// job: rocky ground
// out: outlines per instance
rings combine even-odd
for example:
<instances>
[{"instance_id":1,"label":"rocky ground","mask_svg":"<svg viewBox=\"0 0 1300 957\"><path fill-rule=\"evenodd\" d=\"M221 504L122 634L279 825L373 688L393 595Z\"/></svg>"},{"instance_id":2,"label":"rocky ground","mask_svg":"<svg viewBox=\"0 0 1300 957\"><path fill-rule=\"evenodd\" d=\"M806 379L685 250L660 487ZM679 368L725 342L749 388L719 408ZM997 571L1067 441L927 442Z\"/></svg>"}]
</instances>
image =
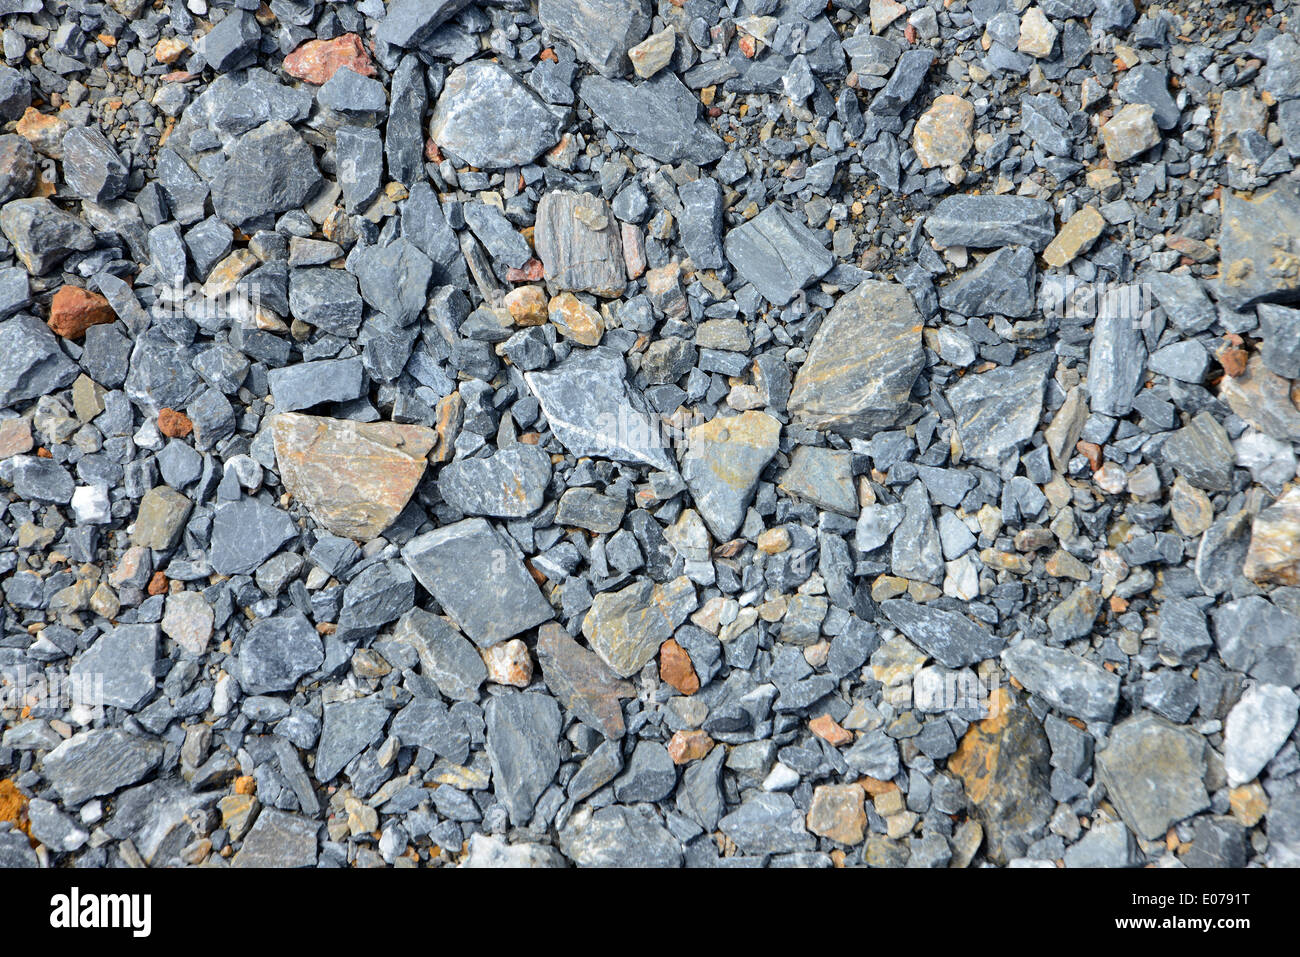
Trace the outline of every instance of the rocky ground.
<instances>
[{"instance_id":1,"label":"rocky ground","mask_svg":"<svg viewBox=\"0 0 1300 957\"><path fill-rule=\"evenodd\" d=\"M1289 3L1102 0L392 0L322 5L314 0L0 0L0 622L0 865L85 866L1295 866L1300 863L1300 485L1300 310L1300 51Z\"/></svg>"}]
</instances>

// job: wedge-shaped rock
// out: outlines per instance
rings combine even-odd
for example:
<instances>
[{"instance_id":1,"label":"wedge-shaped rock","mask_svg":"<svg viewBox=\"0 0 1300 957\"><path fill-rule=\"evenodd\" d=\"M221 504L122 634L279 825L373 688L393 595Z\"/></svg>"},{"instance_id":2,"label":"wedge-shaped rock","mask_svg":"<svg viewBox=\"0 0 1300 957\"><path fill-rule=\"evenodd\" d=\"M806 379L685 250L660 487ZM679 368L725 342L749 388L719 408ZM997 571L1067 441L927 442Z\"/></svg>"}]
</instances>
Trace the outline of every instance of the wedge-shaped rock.
<instances>
[{"instance_id":1,"label":"wedge-shaped rock","mask_svg":"<svg viewBox=\"0 0 1300 957\"><path fill-rule=\"evenodd\" d=\"M44 775L58 793L64 804L70 807L82 804L90 798L108 794L139 781L157 767L164 755L161 742L130 734L115 727L81 732L66 740L46 756L43 766Z\"/></svg>"},{"instance_id":2,"label":"wedge-shaped rock","mask_svg":"<svg viewBox=\"0 0 1300 957\"><path fill-rule=\"evenodd\" d=\"M636 673L653 658L661 645L698 605L695 590L689 579L681 577L661 585L644 579L619 591L605 592L596 596L583 621L582 630L589 644L606 664L620 677L628 677Z\"/></svg>"},{"instance_id":3,"label":"wedge-shaped rock","mask_svg":"<svg viewBox=\"0 0 1300 957\"><path fill-rule=\"evenodd\" d=\"M534 693L500 695L489 700L485 709L486 725L486 749L491 764L496 794L508 810L511 822L518 826L526 825L532 818L537 801L553 780L560 763L559 739L563 723L559 708L553 698Z\"/></svg>"},{"instance_id":4,"label":"wedge-shaped rock","mask_svg":"<svg viewBox=\"0 0 1300 957\"><path fill-rule=\"evenodd\" d=\"M1003 651L1003 662L1014 677L1030 691L1041 696L1058 711L1088 721L1108 722L1113 716L1118 700L1120 684L1119 676L1064 649L1048 647L1026 639Z\"/></svg>"},{"instance_id":5,"label":"wedge-shaped rock","mask_svg":"<svg viewBox=\"0 0 1300 957\"><path fill-rule=\"evenodd\" d=\"M539 629L536 649L547 686L565 708L585 723L598 728L610 739L619 739L624 735L625 725L619 699L634 697L635 691L631 684L618 678L596 655L573 639L558 624L548 623Z\"/></svg>"},{"instance_id":6,"label":"wedge-shaped rock","mask_svg":"<svg viewBox=\"0 0 1300 957\"><path fill-rule=\"evenodd\" d=\"M552 609L523 564L507 542L482 518L471 518L415 537L402 550L402 558L423 587L428 590L466 634L481 647L488 647L553 618Z\"/></svg>"},{"instance_id":7,"label":"wedge-shaped rock","mask_svg":"<svg viewBox=\"0 0 1300 957\"><path fill-rule=\"evenodd\" d=\"M947 390L946 397L956 414L958 430L966 457L992 469L1007 452L1013 452L1034 433L1042 413L1043 395L1048 373L1054 361L1052 354L1038 354L1011 366L997 368L988 372L964 377Z\"/></svg>"},{"instance_id":8,"label":"wedge-shaped rock","mask_svg":"<svg viewBox=\"0 0 1300 957\"><path fill-rule=\"evenodd\" d=\"M595 75L584 79L578 89L579 97L604 123L638 151L665 163L677 163L685 160L698 165L705 165L720 159L727 150L721 138L699 119L700 101L671 71L663 71L650 80L636 84Z\"/></svg>"},{"instance_id":9,"label":"wedge-shaped rock","mask_svg":"<svg viewBox=\"0 0 1300 957\"><path fill-rule=\"evenodd\" d=\"M333 534L367 542L381 534L404 509L425 471L428 453L437 441L437 432L425 427L383 422L365 423L286 412L275 417L272 427L278 469L286 489L307 507L315 520Z\"/></svg>"},{"instance_id":10,"label":"wedge-shaped rock","mask_svg":"<svg viewBox=\"0 0 1300 957\"><path fill-rule=\"evenodd\" d=\"M946 667L956 668L977 663L998 654L1004 646L1004 640L963 615L927 605L918 604L908 599L891 599L881 603L881 609L892 623L909 639Z\"/></svg>"},{"instance_id":11,"label":"wedge-shaped rock","mask_svg":"<svg viewBox=\"0 0 1300 957\"><path fill-rule=\"evenodd\" d=\"M557 439L575 456L596 456L629 463L646 465L675 474L676 467L660 429L641 403L634 403L625 380L626 367L621 354L600 346L591 350L577 350L550 370L525 373L525 379L538 400Z\"/></svg>"},{"instance_id":12,"label":"wedge-shaped rock","mask_svg":"<svg viewBox=\"0 0 1300 957\"><path fill-rule=\"evenodd\" d=\"M778 450L781 425L778 420L763 412L747 411L737 416L721 416L687 431L687 448L682 465L682 473L700 512L715 537L723 541L730 539L740 527L762 471Z\"/></svg>"},{"instance_id":13,"label":"wedge-shaped rock","mask_svg":"<svg viewBox=\"0 0 1300 957\"><path fill-rule=\"evenodd\" d=\"M823 320L794 382L788 408L795 417L814 428L863 437L896 424L907 410L910 391L923 366L922 319L908 290L900 284L868 280L840 299Z\"/></svg>"}]
</instances>

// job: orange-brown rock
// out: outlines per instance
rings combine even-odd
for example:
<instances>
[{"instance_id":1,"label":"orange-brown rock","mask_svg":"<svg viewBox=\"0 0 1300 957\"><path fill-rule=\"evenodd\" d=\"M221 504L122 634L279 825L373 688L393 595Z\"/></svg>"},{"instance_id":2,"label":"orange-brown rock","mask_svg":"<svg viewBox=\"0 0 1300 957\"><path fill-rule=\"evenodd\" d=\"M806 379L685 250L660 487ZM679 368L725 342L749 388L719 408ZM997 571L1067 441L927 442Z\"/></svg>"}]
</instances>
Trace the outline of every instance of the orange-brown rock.
<instances>
[{"instance_id":1,"label":"orange-brown rock","mask_svg":"<svg viewBox=\"0 0 1300 957\"><path fill-rule=\"evenodd\" d=\"M513 639L490 646L480 652L487 667L489 681L498 684L522 688L526 688L532 679L533 673L532 659L524 642L518 639Z\"/></svg>"},{"instance_id":2,"label":"orange-brown rock","mask_svg":"<svg viewBox=\"0 0 1300 957\"><path fill-rule=\"evenodd\" d=\"M989 858L998 864L1022 855L1027 847L1027 835L1046 823L1056 804L1048 788L1050 748L1042 726L1014 692L1002 686L992 692L988 702L989 717L974 723L962 738L957 751L948 759L948 769L962 780L968 797L976 809L986 832Z\"/></svg>"},{"instance_id":3,"label":"orange-brown rock","mask_svg":"<svg viewBox=\"0 0 1300 957\"><path fill-rule=\"evenodd\" d=\"M28 107L16 126L16 132L30 143L36 152L54 159L62 159L62 138L69 128L67 121L55 114L45 114L33 107Z\"/></svg>"},{"instance_id":4,"label":"orange-brown rock","mask_svg":"<svg viewBox=\"0 0 1300 957\"><path fill-rule=\"evenodd\" d=\"M700 683L689 654L671 637L660 646L660 678L684 695L692 695L700 689Z\"/></svg>"},{"instance_id":5,"label":"orange-brown rock","mask_svg":"<svg viewBox=\"0 0 1300 957\"><path fill-rule=\"evenodd\" d=\"M524 285L511 290L504 298L504 304L515 324L519 326L536 326L544 324L548 317L546 294L541 287L533 285Z\"/></svg>"},{"instance_id":6,"label":"orange-brown rock","mask_svg":"<svg viewBox=\"0 0 1300 957\"><path fill-rule=\"evenodd\" d=\"M841 726L828 714L823 714L809 721L809 727L812 732L835 747L841 747L853 741L853 734Z\"/></svg>"},{"instance_id":7,"label":"orange-brown rock","mask_svg":"<svg viewBox=\"0 0 1300 957\"><path fill-rule=\"evenodd\" d=\"M189 435L193 430L193 425L190 419L184 413L168 408L162 408L159 413L157 424L159 432L168 437L175 438L182 438Z\"/></svg>"},{"instance_id":8,"label":"orange-brown rock","mask_svg":"<svg viewBox=\"0 0 1300 957\"><path fill-rule=\"evenodd\" d=\"M714 741L704 730L680 730L674 733L667 746L668 753L674 764L683 765L703 758L714 748Z\"/></svg>"},{"instance_id":9,"label":"orange-brown rock","mask_svg":"<svg viewBox=\"0 0 1300 957\"><path fill-rule=\"evenodd\" d=\"M321 85L328 81L339 68L346 67L363 76L375 76L375 69L360 38L355 34L348 33L331 40L310 40L286 56L283 62L284 69L289 75L314 85Z\"/></svg>"},{"instance_id":10,"label":"orange-brown rock","mask_svg":"<svg viewBox=\"0 0 1300 957\"><path fill-rule=\"evenodd\" d=\"M822 785L815 788L807 819L807 827L813 833L847 845L854 845L864 841L867 819L864 804L864 791L858 784Z\"/></svg>"},{"instance_id":11,"label":"orange-brown rock","mask_svg":"<svg viewBox=\"0 0 1300 957\"><path fill-rule=\"evenodd\" d=\"M304 504L318 523L336 535L367 542L382 533L405 507L425 471L428 455L437 440L437 433L426 427L385 422L366 423L282 412L271 424L278 469L284 486L294 498Z\"/></svg>"},{"instance_id":12,"label":"orange-brown rock","mask_svg":"<svg viewBox=\"0 0 1300 957\"><path fill-rule=\"evenodd\" d=\"M117 317L107 300L100 294L73 285L65 285L56 292L51 302L48 324L52 331L63 338L80 339L91 325L115 322Z\"/></svg>"},{"instance_id":13,"label":"orange-brown rock","mask_svg":"<svg viewBox=\"0 0 1300 957\"><path fill-rule=\"evenodd\" d=\"M30 419L23 417L16 417L0 421L0 460L29 452L34 444Z\"/></svg>"},{"instance_id":14,"label":"orange-brown rock","mask_svg":"<svg viewBox=\"0 0 1300 957\"><path fill-rule=\"evenodd\" d=\"M150 596L157 596L167 594L169 583L167 576L161 571L156 571L151 577L146 590Z\"/></svg>"}]
</instances>

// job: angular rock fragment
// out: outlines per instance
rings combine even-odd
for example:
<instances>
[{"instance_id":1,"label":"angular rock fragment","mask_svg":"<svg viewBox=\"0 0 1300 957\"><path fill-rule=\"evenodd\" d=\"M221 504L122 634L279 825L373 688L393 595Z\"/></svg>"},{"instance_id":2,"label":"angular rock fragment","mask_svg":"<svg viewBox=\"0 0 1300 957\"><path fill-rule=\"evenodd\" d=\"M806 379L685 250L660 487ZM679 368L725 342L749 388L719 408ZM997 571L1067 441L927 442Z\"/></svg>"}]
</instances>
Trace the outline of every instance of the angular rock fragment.
<instances>
[{"instance_id":1,"label":"angular rock fragment","mask_svg":"<svg viewBox=\"0 0 1300 957\"><path fill-rule=\"evenodd\" d=\"M740 527L762 471L778 450L781 427L779 421L765 413L746 411L737 416L721 416L687 431L685 452L682 462L682 475L704 520L719 541L729 540Z\"/></svg>"},{"instance_id":2,"label":"angular rock fragment","mask_svg":"<svg viewBox=\"0 0 1300 957\"><path fill-rule=\"evenodd\" d=\"M459 459L443 467L439 475L438 484L440 493L446 501L467 515L485 515L497 517L521 517L531 514L541 506L551 475L550 455L536 446L519 444L502 450L491 456Z\"/></svg>"},{"instance_id":3,"label":"angular rock fragment","mask_svg":"<svg viewBox=\"0 0 1300 957\"><path fill-rule=\"evenodd\" d=\"M333 534L366 542L380 535L402 511L426 470L428 455L436 441L436 432L426 427L383 422L365 423L292 413L280 413L271 422L278 471L287 491L306 506L316 521Z\"/></svg>"},{"instance_id":4,"label":"angular rock fragment","mask_svg":"<svg viewBox=\"0 0 1300 957\"><path fill-rule=\"evenodd\" d=\"M274 215L302 206L320 184L321 178L312 150L293 127L283 120L272 120L240 136L231 149L228 159L212 177L212 199L217 215L229 225L238 226L268 214Z\"/></svg>"},{"instance_id":5,"label":"angular rock fragment","mask_svg":"<svg viewBox=\"0 0 1300 957\"><path fill-rule=\"evenodd\" d=\"M429 134L435 143L475 166L494 169L527 164L558 141L562 131L561 120L530 89L519 82L501 65L485 60L475 60L453 69L444 84L430 120Z\"/></svg>"},{"instance_id":6,"label":"angular rock fragment","mask_svg":"<svg viewBox=\"0 0 1300 957\"><path fill-rule=\"evenodd\" d=\"M680 867L682 860L681 847L653 810L643 806L612 805L595 811L585 807L574 815L560 831L560 847L565 856L581 867L620 867L661 868Z\"/></svg>"},{"instance_id":7,"label":"angular rock fragment","mask_svg":"<svg viewBox=\"0 0 1300 957\"><path fill-rule=\"evenodd\" d=\"M982 316L999 314L1014 318L1022 318L1031 314L1036 308L1035 289L1036 270L1033 253L1025 246L1009 246L991 253L973 268L963 273L939 291L939 300L941 307L969 316Z\"/></svg>"},{"instance_id":8,"label":"angular rock fragment","mask_svg":"<svg viewBox=\"0 0 1300 957\"><path fill-rule=\"evenodd\" d=\"M1220 296L1236 310L1255 303L1292 300L1300 293L1300 255L1291 249L1285 238L1300 233L1300 188L1284 183L1271 189L1259 191L1249 197L1230 191L1224 193L1219 243L1220 268L1218 286Z\"/></svg>"},{"instance_id":9,"label":"angular rock fragment","mask_svg":"<svg viewBox=\"0 0 1300 957\"><path fill-rule=\"evenodd\" d=\"M607 77L621 77L627 73L629 66L629 50L644 38L651 25L651 10L646 0L539 0L538 17L543 26L553 35L571 44L579 57Z\"/></svg>"},{"instance_id":10,"label":"angular rock fragment","mask_svg":"<svg viewBox=\"0 0 1300 957\"><path fill-rule=\"evenodd\" d=\"M1008 647L1002 654L1002 661L1014 677L1031 692L1040 696L1062 713L1091 722L1109 722L1118 703L1120 679L1100 666L1062 649L1049 647L1026 639Z\"/></svg>"},{"instance_id":11,"label":"angular rock fragment","mask_svg":"<svg viewBox=\"0 0 1300 957\"><path fill-rule=\"evenodd\" d=\"M697 607L696 589L689 579L681 577L661 585L649 580L641 580L617 592L603 592L596 596L582 623L582 633L594 651L619 677L630 677L652 660L660 646Z\"/></svg>"},{"instance_id":12,"label":"angular rock fragment","mask_svg":"<svg viewBox=\"0 0 1300 957\"><path fill-rule=\"evenodd\" d=\"M904 599L891 599L881 603L881 609L889 620L909 639L948 668L955 668L976 663L999 654L1006 641L963 615Z\"/></svg>"},{"instance_id":13,"label":"angular rock fragment","mask_svg":"<svg viewBox=\"0 0 1300 957\"><path fill-rule=\"evenodd\" d=\"M625 378L626 368L621 355L602 347L590 350L576 350L550 370L525 373L525 379L539 402L553 433L569 452L577 456L596 456L652 467L675 474L676 468L660 428L652 417L635 403L628 390Z\"/></svg>"},{"instance_id":14,"label":"angular rock fragment","mask_svg":"<svg viewBox=\"0 0 1300 957\"><path fill-rule=\"evenodd\" d=\"M828 272L834 264L834 259L817 238L805 225L779 205L772 204L751 220L730 230L725 236L724 245L726 257L741 275L775 306L784 306L805 287Z\"/></svg>"},{"instance_id":15,"label":"angular rock fragment","mask_svg":"<svg viewBox=\"0 0 1300 957\"><path fill-rule=\"evenodd\" d=\"M1163 718L1148 713L1129 718L1116 726L1105 749L1098 752L1096 762L1098 774L1125 823L1142 839L1155 840L1163 836L1169 826L1209 807L1210 801L1204 785L1205 768L1205 740L1189 728L1178 727Z\"/></svg>"},{"instance_id":16,"label":"angular rock fragment","mask_svg":"<svg viewBox=\"0 0 1300 957\"><path fill-rule=\"evenodd\" d=\"M538 799L554 778L560 763L559 739L562 726L560 711L553 699L537 693L519 693L493 697L484 709L486 718L487 752L492 768L496 793L509 812L511 822L517 826L526 825L531 819Z\"/></svg>"},{"instance_id":17,"label":"angular rock fragment","mask_svg":"<svg viewBox=\"0 0 1300 957\"><path fill-rule=\"evenodd\" d=\"M984 373L964 377L948 389L946 397L957 417L957 427L962 443L964 456L987 467L994 467L1006 455L1014 452L1033 435L1042 414L1042 402L1048 374L1056 361L1050 354L1037 354L1011 366L997 368Z\"/></svg>"},{"instance_id":18,"label":"angular rock fragment","mask_svg":"<svg viewBox=\"0 0 1300 957\"><path fill-rule=\"evenodd\" d=\"M402 548L402 558L422 586L431 593L468 636L484 649L552 618L553 611L522 563L504 539L483 518L470 518L415 537Z\"/></svg>"},{"instance_id":19,"label":"angular rock fragment","mask_svg":"<svg viewBox=\"0 0 1300 957\"><path fill-rule=\"evenodd\" d=\"M607 298L621 295L626 284L626 275L618 226L608 205L604 200L586 193L555 190L545 194L538 204L535 227L535 242L538 255L545 268L545 277L558 289L590 292Z\"/></svg>"},{"instance_id":20,"label":"angular rock fragment","mask_svg":"<svg viewBox=\"0 0 1300 957\"><path fill-rule=\"evenodd\" d=\"M1245 576L1255 582L1294 585L1300 584L1300 488L1289 488L1270 506L1259 513L1253 521L1249 546L1242 571Z\"/></svg>"},{"instance_id":21,"label":"angular rock fragment","mask_svg":"<svg viewBox=\"0 0 1300 957\"><path fill-rule=\"evenodd\" d=\"M312 625L300 611L294 610L255 622L239 646L237 658L238 666L235 674L245 694L256 695L292 691L301 677L316 670L324 660L321 641Z\"/></svg>"},{"instance_id":22,"label":"angular rock fragment","mask_svg":"<svg viewBox=\"0 0 1300 957\"><path fill-rule=\"evenodd\" d=\"M675 75L669 72L661 72L653 78L637 85L596 75L583 79L578 87L578 96L610 129L619 134L635 149L664 163L677 163L684 160L703 166L720 159L725 151L725 145L719 136L698 119L699 101Z\"/></svg>"},{"instance_id":23,"label":"angular rock fragment","mask_svg":"<svg viewBox=\"0 0 1300 957\"><path fill-rule=\"evenodd\" d=\"M1054 237L1056 232L1052 207L1044 201L1028 197L1007 195L961 195L944 198L926 218L924 224L925 231L941 246L961 246L984 248L1024 245L1036 252L1042 251Z\"/></svg>"},{"instance_id":24,"label":"angular rock fragment","mask_svg":"<svg viewBox=\"0 0 1300 957\"><path fill-rule=\"evenodd\" d=\"M44 757L43 772L66 806L75 807L94 797L110 794L141 780L157 768L163 758L163 747L160 742L125 732L117 728L103 728L79 732L66 740Z\"/></svg>"},{"instance_id":25,"label":"angular rock fragment","mask_svg":"<svg viewBox=\"0 0 1300 957\"><path fill-rule=\"evenodd\" d=\"M795 380L787 407L798 419L815 428L861 437L896 424L907 410L911 389L925 361L921 339L923 321L907 289L898 284L868 280L840 299L823 320Z\"/></svg>"},{"instance_id":26,"label":"angular rock fragment","mask_svg":"<svg viewBox=\"0 0 1300 957\"><path fill-rule=\"evenodd\" d=\"M536 647L543 675L550 691L555 694L562 705L580 720L599 729L612 741L623 737L626 728L619 699L633 697L634 690L631 684L621 680L591 651L580 645L556 624L548 623L539 629Z\"/></svg>"}]
</instances>

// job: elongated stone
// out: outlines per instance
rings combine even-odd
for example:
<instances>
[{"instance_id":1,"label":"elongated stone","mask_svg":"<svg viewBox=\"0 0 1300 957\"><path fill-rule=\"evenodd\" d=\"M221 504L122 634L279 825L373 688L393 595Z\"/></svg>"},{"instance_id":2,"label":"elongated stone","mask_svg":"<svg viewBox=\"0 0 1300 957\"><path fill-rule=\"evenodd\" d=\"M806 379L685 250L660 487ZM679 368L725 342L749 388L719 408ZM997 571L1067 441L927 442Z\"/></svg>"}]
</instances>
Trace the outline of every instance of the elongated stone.
<instances>
[{"instance_id":1,"label":"elongated stone","mask_svg":"<svg viewBox=\"0 0 1300 957\"><path fill-rule=\"evenodd\" d=\"M1029 197L1009 195L975 195L959 194L943 199L925 219L924 229L940 246L963 246L980 248L999 247L1018 244L1028 246L1036 252L1042 251L1054 237L1056 232L1052 206L1045 201Z\"/></svg>"},{"instance_id":2,"label":"elongated stone","mask_svg":"<svg viewBox=\"0 0 1300 957\"><path fill-rule=\"evenodd\" d=\"M427 455L438 439L435 431L425 427L382 422L365 423L284 412L273 419L272 428L277 467L287 491L306 506L315 520L333 534L366 542L378 536L396 519L411 497L427 466Z\"/></svg>"},{"instance_id":3,"label":"elongated stone","mask_svg":"<svg viewBox=\"0 0 1300 957\"><path fill-rule=\"evenodd\" d=\"M1112 717L1118 702L1120 678L1096 664L1060 648L1053 648L1025 639L1003 651L1002 660L1014 677L1030 691L1041 696L1058 711L1087 721L1108 722Z\"/></svg>"},{"instance_id":4,"label":"elongated stone","mask_svg":"<svg viewBox=\"0 0 1300 957\"><path fill-rule=\"evenodd\" d=\"M597 655L574 640L558 624L548 623L539 629L536 647L543 675L548 688L568 711L585 723L601 730L608 739L616 740L623 736L626 729L619 699L634 697L635 692L631 683L619 679Z\"/></svg>"},{"instance_id":5,"label":"elongated stone","mask_svg":"<svg viewBox=\"0 0 1300 957\"><path fill-rule=\"evenodd\" d=\"M927 605L918 604L907 599L891 599L881 603L881 609L892 623L909 639L945 666L954 668L977 663L998 654L1004 646L1004 640L963 615Z\"/></svg>"}]
</instances>

